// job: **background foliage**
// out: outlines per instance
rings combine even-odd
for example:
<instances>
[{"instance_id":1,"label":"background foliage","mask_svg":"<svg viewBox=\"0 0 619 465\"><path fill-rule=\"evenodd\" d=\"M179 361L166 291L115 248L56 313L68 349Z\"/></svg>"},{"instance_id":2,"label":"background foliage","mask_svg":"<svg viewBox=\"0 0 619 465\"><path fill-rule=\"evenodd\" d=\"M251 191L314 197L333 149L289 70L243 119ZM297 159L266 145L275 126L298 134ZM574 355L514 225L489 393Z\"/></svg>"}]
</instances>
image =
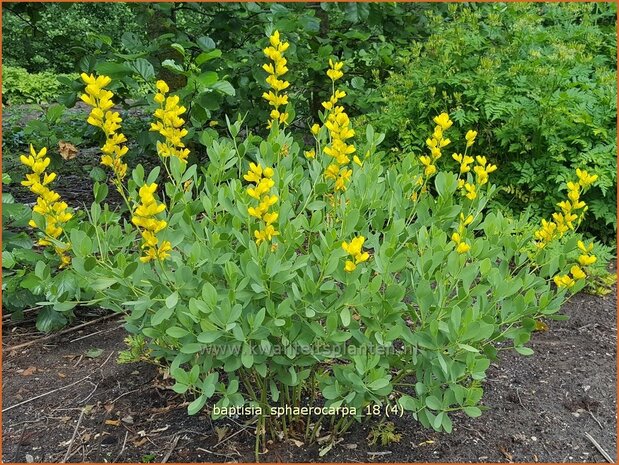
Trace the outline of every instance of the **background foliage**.
<instances>
[{"instance_id":1,"label":"background foliage","mask_svg":"<svg viewBox=\"0 0 619 465\"><path fill-rule=\"evenodd\" d=\"M419 152L423 147L423 140L418 135L428 133L430 116L447 110L461 129L473 126L478 130L480 149L503 167L498 181L504 188L500 202L514 211L530 208L535 215L545 216L553 211L567 180L576 167L585 167L600 176L597 187L588 193L588 201L594 220L586 225L587 231L609 242L614 241L616 226L616 118L617 114L615 5L600 3L567 4L563 3L451 5L447 16L427 12L433 34L425 40L413 42L408 49L403 72L395 73L381 87L384 105L364 118L387 133L386 143L394 150L394 158L407 151Z\"/></svg>"}]
</instances>

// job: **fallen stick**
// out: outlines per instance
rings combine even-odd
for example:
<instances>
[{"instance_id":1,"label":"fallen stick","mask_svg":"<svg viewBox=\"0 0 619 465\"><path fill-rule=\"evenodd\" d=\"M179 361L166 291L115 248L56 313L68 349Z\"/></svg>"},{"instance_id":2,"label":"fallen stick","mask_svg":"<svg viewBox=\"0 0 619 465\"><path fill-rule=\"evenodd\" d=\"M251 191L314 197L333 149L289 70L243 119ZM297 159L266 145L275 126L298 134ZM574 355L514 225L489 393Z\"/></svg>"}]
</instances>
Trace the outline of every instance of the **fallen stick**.
<instances>
[{"instance_id":1,"label":"fallen stick","mask_svg":"<svg viewBox=\"0 0 619 465\"><path fill-rule=\"evenodd\" d=\"M23 310L22 314L25 314L42 308L44 306L37 306ZM11 313L7 313L2 315L2 321L4 321L11 318L13 314Z\"/></svg>"},{"instance_id":2,"label":"fallen stick","mask_svg":"<svg viewBox=\"0 0 619 465\"><path fill-rule=\"evenodd\" d=\"M22 349L43 341L50 340L62 335L78 330L83 328L106 320L111 318L120 316L120 314L113 313L97 319L66 329L56 333L21 344L4 349L6 352L10 351Z\"/></svg>"},{"instance_id":3,"label":"fallen stick","mask_svg":"<svg viewBox=\"0 0 619 465\"><path fill-rule=\"evenodd\" d=\"M614 462L610 456L600 445L588 432L585 432L585 435L592 443L602 456L610 463L614 463Z\"/></svg>"},{"instance_id":4,"label":"fallen stick","mask_svg":"<svg viewBox=\"0 0 619 465\"><path fill-rule=\"evenodd\" d=\"M82 409L75 428L66 453L64 457L60 463L66 463L66 462L70 456L71 451L72 447L77 435L77 432L81 423L82 419L84 415L84 409Z\"/></svg>"},{"instance_id":5,"label":"fallen stick","mask_svg":"<svg viewBox=\"0 0 619 465\"><path fill-rule=\"evenodd\" d=\"M112 462L113 463L119 462L118 461L124 452L126 445L126 444L128 437L129 431L126 431L126 432L122 446L120 451L116 457Z\"/></svg>"},{"instance_id":6,"label":"fallen stick","mask_svg":"<svg viewBox=\"0 0 619 465\"><path fill-rule=\"evenodd\" d=\"M101 333L113 331L122 328L125 324L118 326L111 329L105 329L94 332L77 338L69 341L69 343L73 343L77 341L82 340Z\"/></svg>"},{"instance_id":7,"label":"fallen stick","mask_svg":"<svg viewBox=\"0 0 619 465\"><path fill-rule=\"evenodd\" d=\"M177 434L174 439L171 446L166 454L163 459L161 463L166 463L170 457L172 453L176 447L178 442L180 438L180 434Z\"/></svg>"},{"instance_id":8,"label":"fallen stick","mask_svg":"<svg viewBox=\"0 0 619 465\"><path fill-rule=\"evenodd\" d=\"M1 411L4 413L10 410L15 408L26 404L59 391L69 388L84 381L84 380L89 379L91 375L86 376L68 385L64 386L34 397L23 401L17 404L7 407ZM114 353L114 350L102 364L101 364L99 368L102 368L109 360Z\"/></svg>"}]
</instances>

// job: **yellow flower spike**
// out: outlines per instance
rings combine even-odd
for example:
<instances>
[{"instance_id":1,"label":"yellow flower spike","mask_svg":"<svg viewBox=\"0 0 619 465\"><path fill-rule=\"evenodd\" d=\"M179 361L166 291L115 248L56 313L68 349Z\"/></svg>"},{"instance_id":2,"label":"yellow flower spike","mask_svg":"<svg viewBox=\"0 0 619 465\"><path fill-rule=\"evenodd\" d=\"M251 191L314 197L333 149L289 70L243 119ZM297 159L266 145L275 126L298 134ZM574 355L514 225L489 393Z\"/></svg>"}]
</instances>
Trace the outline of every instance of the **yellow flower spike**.
<instances>
[{"instance_id":1,"label":"yellow flower spike","mask_svg":"<svg viewBox=\"0 0 619 465\"><path fill-rule=\"evenodd\" d=\"M347 260L344 267L345 271L350 272L355 270L358 264L365 262L369 259L369 253L362 250L365 239L362 235L352 239L350 243L343 242L341 246L354 260Z\"/></svg>"},{"instance_id":2,"label":"yellow flower spike","mask_svg":"<svg viewBox=\"0 0 619 465\"><path fill-rule=\"evenodd\" d=\"M158 81L156 86L159 92L154 97L154 101L159 104L159 108L155 110L154 115L158 121L151 123L150 131L157 132L164 137L164 141L158 141L156 146L158 155L164 158L171 157L175 157L184 163L187 163L187 159L190 153L182 140L189 132L181 126L186 122L181 116L187 111L185 107L180 105L180 99L178 95L164 96L170 90L165 81Z\"/></svg>"},{"instance_id":3,"label":"yellow flower spike","mask_svg":"<svg viewBox=\"0 0 619 465\"><path fill-rule=\"evenodd\" d=\"M270 45L263 50L264 55L273 63L264 64L262 68L268 75L265 81L272 90L268 92L263 93L263 97L273 108L270 113L270 118L267 124L267 128L271 128L274 122L278 122L284 124L288 124L289 113L279 111L279 107L284 106L288 104L288 96L280 93L289 87L291 83L279 78L288 72L287 61L283 55L290 45L286 42L282 42L280 35L278 31L274 31L269 39Z\"/></svg>"},{"instance_id":4,"label":"yellow flower spike","mask_svg":"<svg viewBox=\"0 0 619 465\"><path fill-rule=\"evenodd\" d=\"M109 111L113 106L112 98L114 94L103 88L111 83L111 78L107 76L100 76L96 77L82 73L81 77L86 85L85 92L81 98L88 105L93 107L87 119L87 123L93 126L100 128L104 133L106 138L106 142L102 148L102 152L101 163L111 168L115 177L115 182L117 190L122 191L122 181L126 175L127 165L122 161L122 157L127 153L128 148L120 144L126 142L126 137L119 132L122 120L118 112Z\"/></svg>"},{"instance_id":5,"label":"yellow flower spike","mask_svg":"<svg viewBox=\"0 0 619 465\"><path fill-rule=\"evenodd\" d=\"M31 143L30 148L30 155L20 155L20 161L25 165L31 168L32 173L26 173L26 180L22 181L22 185L28 187L31 192L37 196L36 204L33 208L34 212L41 214L44 218L44 226L39 230L44 234L44 238L39 238L38 245L43 246L48 246L52 245L51 239L58 241L64 230L64 225L74 217L67 204L60 200L60 195L47 187L56 177L56 173L46 173L45 171L51 160L47 155L47 149L43 148L37 153ZM56 244L54 249L60 260L60 268L67 266L71 260L70 256L66 254L70 249L70 244L66 243ZM28 224L35 229L37 224L31 219Z\"/></svg>"}]
</instances>

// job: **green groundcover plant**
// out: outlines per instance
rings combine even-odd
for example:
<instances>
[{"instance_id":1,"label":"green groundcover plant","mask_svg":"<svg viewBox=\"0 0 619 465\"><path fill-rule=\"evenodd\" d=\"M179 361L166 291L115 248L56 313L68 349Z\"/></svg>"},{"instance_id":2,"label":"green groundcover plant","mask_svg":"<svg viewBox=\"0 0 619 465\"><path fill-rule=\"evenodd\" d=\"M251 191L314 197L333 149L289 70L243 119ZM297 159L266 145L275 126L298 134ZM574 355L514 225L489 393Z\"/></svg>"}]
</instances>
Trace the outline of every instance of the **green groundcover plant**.
<instances>
[{"instance_id":1,"label":"green groundcover plant","mask_svg":"<svg viewBox=\"0 0 619 465\"><path fill-rule=\"evenodd\" d=\"M146 173L141 164L130 172L123 160L128 151L108 76L81 75L86 85L82 100L92 108L88 122L105 136L101 161L110 172L111 185L124 198L125 206L113 210L105 201L109 186L95 183L95 200L87 211L76 212L51 189L55 178L45 148L20 158L31 171L23 183L38 197L30 224L37 232L39 244L58 258L36 265L41 280L59 267L86 280L93 296L78 300L49 295L45 304L62 312L81 304L102 306L125 314L130 346L119 361L149 360L166 368L175 382L174 391L190 396L189 414L206 409L216 418L234 411L256 416L256 458L269 437L298 437L310 442L329 434L320 454L326 454L338 436L366 416L408 414L427 428L452 431L451 415L460 410L475 418L481 414L482 381L498 350L512 347L524 355L533 353L526 344L545 318L560 318L557 312L571 293L581 290L597 261L592 245L576 232L587 208L581 196L598 177L578 169L551 218L536 226L487 208L497 189L489 180L498 166L476 151L476 131L469 130L461 140L449 140L453 122L445 112L436 116L422 156L409 156L385 168L378 147L384 137L368 126L364 134L356 134L343 104L347 94L337 86L344 73L344 63L330 58L327 75L333 86L317 121L311 128L311 144L302 145L291 136L290 126L295 116L286 76L288 43L275 30L263 52L268 59L263 68L269 90L262 94L271 111L262 136L242 131L242 119L227 124L230 137L215 137L207 130L201 140L210 161L204 166L189 163L183 104L162 79L156 83L151 129L156 135L161 165ZM454 172L444 168L446 158L458 163ZM444 150L455 151L454 157L442 157Z\"/></svg>"}]
</instances>

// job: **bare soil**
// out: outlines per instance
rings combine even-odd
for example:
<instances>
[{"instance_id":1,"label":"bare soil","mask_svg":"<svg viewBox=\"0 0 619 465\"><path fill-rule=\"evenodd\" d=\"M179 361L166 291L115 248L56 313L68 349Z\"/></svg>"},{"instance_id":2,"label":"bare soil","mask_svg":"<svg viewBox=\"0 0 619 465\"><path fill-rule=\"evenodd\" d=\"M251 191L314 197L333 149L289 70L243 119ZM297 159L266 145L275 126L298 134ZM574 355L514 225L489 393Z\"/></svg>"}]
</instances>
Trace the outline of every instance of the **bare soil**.
<instances>
[{"instance_id":1,"label":"bare soil","mask_svg":"<svg viewBox=\"0 0 619 465\"><path fill-rule=\"evenodd\" d=\"M3 462L10 462L137 462L254 462L251 418L229 418L212 422L205 413L191 418L185 413L189 399L174 393L157 368L148 364L117 365L117 353L124 348L122 322L119 316L18 350L9 348L41 336L35 333L32 323L3 322L2 400ZM270 444L262 462L605 462L604 458L585 433L589 434L614 461L617 452L616 383L616 290L607 296L576 295L562 310L571 318L563 322L550 322L548 331L536 333L530 346L535 350L534 356L524 357L512 351L503 351L499 361L488 370L483 404L488 410L477 420L456 414L453 434L443 434L424 429L407 415L393 420L401 441L384 446L369 446L368 435L376 420L357 425L324 457L318 457L318 447L282 440ZM82 318L93 320L102 315L91 315Z\"/></svg>"}]
</instances>

